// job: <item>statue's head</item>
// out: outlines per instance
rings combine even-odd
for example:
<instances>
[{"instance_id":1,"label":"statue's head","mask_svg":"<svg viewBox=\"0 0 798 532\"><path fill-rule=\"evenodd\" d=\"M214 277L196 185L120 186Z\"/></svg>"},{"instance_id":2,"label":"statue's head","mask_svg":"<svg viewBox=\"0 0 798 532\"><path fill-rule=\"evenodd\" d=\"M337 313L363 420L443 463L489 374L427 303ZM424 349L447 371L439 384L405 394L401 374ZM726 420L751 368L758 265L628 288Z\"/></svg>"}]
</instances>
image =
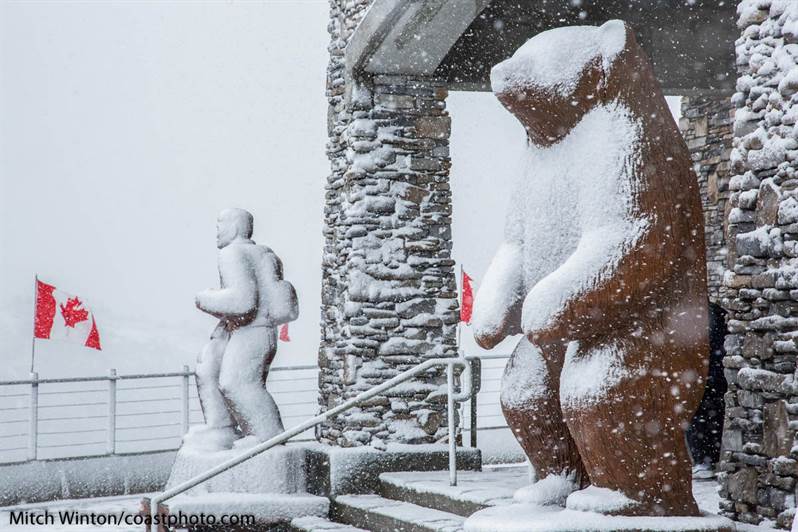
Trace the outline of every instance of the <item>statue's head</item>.
<instances>
[{"instance_id":1,"label":"statue's head","mask_svg":"<svg viewBox=\"0 0 798 532\"><path fill-rule=\"evenodd\" d=\"M217 247L220 249L225 247L237 239L247 239L251 238L253 230L253 215L244 209L234 208L229 208L221 211L218 216L217 221Z\"/></svg>"},{"instance_id":2,"label":"statue's head","mask_svg":"<svg viewBox=\"0 0 798 532\"><path fill-rule=\"evenodd\" d=\"M549 146L562 140L581 119L588 112L598 104L606 103L614 98L609 87L610 76L619 62L626 60L624 51L636 46L633 33L623 21L613 20L599 26L576 26L557 28L540 33L529 40L511 57L495 66L491 73L492 89L502 103L524 126L531 142L540 146ZM624 82L634 83L631 79Z\"/></svg>"}]
</instances>

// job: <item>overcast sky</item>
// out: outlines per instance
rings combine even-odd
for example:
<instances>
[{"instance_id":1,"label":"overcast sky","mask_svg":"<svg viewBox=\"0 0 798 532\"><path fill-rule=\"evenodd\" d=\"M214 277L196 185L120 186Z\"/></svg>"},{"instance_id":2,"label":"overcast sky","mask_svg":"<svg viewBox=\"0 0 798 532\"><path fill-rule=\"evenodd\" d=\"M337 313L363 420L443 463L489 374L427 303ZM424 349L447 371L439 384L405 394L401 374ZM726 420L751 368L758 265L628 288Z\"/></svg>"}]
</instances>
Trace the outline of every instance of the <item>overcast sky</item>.
<instances>
[{"instance_id":1,"label":"overcast sky","mask_svg":"<svg viewBox=\"0 0 798 532\"><path fill-rule=\"evenodd\" d=\"M216 284L215 216L218 210L233 205L255 213L255 239L272 247L284 261L286 277L296 285L300 299L300 319L291 324L292 343L282 344L275 364L315 363L318 346L323 193L329 167L324 151L326 136L325 78L328 4L325 0L259 2L0 2L0 379L26 374L31 350L33 275L84 298L95 312L104 347L101 353L48 340L37 343L37 368L44 375L104 373L112 366L123 372L173 370L193 362L215 321L194 309L194 293ZM452 137L455 257L478 282L499 242L514 166L523 147L523 130L490 94L452 93L448 102L453 121Z\"/></svg>"}]
</instances>

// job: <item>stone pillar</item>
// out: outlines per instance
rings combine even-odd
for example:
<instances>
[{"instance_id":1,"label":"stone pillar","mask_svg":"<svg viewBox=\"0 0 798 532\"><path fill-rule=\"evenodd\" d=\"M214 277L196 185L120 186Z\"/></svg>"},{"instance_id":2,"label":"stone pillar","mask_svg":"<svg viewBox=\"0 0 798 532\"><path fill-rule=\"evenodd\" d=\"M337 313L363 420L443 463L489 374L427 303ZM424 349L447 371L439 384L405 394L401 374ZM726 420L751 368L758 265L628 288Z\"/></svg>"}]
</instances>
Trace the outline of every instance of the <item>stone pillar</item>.
<instances>
[{"instance_id":1,"label":"stone pillar","mask_svg":"<svg viewBox=\"0 0 798 532\"><path fill-rule=\"evenodd\" d=\"M435 79L398 76L364 76L345 71L342 51L369 2L333 0L328 90L331 173L326 184L319 386L321 410L327 409L430 358L456 356L457 296L451 248L451 196L448 177L450 120L445 108L446 89ZM445 370L428 373L318 427L317 438L324 443L345 447L364 445L382 446L385 442L433 443L446 434Z\"/></svg>"},{"instance_id":2,"label":"stone pillar","mask_svg":"<svg viewBox=\"0 0 798 532\"><path fill-rule=\"evenodd\" d=\"M740 1L738 25L742 35L736 45L739 76L732 103L736 107L732 156L727 237L730 269L724 276L721 304L729 311L725 366L729 389L726 398L726 417L720 479L723 514L748 524L772 519L782 528L790 528L794 513L798 450L794 441L798 410L798 388L795 375L798 331L798 187L796 125L798 118L798 45L798 2Z\"/></svg>"},{"instance_id":3,"label":"stone pillar","mask_svg":"<svg viewBox=\"0 0 798 532\"><path fill-rule=\"evenodd\" d=\"M690 150L696 174L698 178L705 218L705 235L707 262L707 278L709 298L714 303L719 303L720 289L727 264L727 253L725 236L730 173L729 160L732 147L732 130L733 110L728 96L703 95L682 98L682 117L680 121L680 127Z\"/></svg>"}]
</instances>

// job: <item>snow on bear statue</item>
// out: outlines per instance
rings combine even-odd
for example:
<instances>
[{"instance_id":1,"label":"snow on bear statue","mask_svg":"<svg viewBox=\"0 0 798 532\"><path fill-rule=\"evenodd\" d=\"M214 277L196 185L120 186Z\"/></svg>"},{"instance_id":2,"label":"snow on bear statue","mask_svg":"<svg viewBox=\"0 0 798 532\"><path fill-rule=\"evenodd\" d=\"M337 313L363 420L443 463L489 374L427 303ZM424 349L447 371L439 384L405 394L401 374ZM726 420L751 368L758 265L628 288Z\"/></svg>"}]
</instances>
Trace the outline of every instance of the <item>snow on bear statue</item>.
<instances>
[{"instance_id":1,"label":"snow on bear statue","mask_svg":"<svg viewBox=\"0 0 798 532\"><path fill-rule=\"evenodd\" d=\"M563 27L539 34L491 71L491 83L498 100L524 125L529 139L527 168L514 193L506 222L505 237L490 266L474 303L475 339L489 349L511 334L524 334L504 371L501 400L505 417L535 469L539 481L516 492L516 501L628 516L699 516L691 487L691 466L683 433L702 396L708 350L703 217L698 188L687 148L672 118L647 57L624 22L611 20L600 27Z\"/></svg>"},{"instance_id":2,"label":"snow on bear statue","mask_svg":"<svg viewBox=\"0 0 798 532\"><path fill-rule=\"evenodd\" d=\"M208 451L227 449L240 437L252 436L259 441L268 440L284 430L278 407L265 387L268 371L277 349L276 326L295 320L298 315L297 297L293 286L283 279L282 263L272 249L252 242L253 216L243 209L225 209L219 215L217 225L218 262L221 288L201 291L196 297L197 308L220 320L199 358L197 368L198 392L206 424L192 429L184 440L187 445Z\"/></svg>"}]
</instances>

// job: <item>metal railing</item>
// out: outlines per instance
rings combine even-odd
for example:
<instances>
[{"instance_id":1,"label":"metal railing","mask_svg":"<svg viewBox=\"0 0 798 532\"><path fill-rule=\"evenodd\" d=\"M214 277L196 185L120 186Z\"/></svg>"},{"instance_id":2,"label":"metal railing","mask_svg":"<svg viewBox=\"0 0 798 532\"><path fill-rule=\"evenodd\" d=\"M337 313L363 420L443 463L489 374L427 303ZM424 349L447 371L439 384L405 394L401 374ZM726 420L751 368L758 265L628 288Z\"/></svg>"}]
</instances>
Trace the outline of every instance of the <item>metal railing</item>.
<instances>
[{"instance_id":1,"label":"metal railing","mask_svg":"<svg viewBox=\"0 0 798 532\"><path fill-rule=\"evenodd\" d=\"M103 456L175 450L190 426L204 422L196 391L191 380L195 374L185 365L180 372L118 375L112 368L107 376L55 378L40 379L35 372L27 379L0 381L0 463L12 463L44 459ZM317 411L317 365L272 367L269 379L269 388L286 420L306 418ZM312 440L312 434L307 434L305 440ZM282 378L289 371L291 378Z\"/></svg>"},{"instance_id":2,"label":"metal railing","mask_svg":"<svg viewBox=\"0 0 798 532\"><path fill-rule=\"evenodd\" d=\"M155 516L164 512L162 503L246 461L255 456L291 439L295 436L345 411L355 407L372 398L414 377L435 367L445 366L447 377L447 411L450 484L454 486L457 482L456 457L456 437L455 402L462 402L473 396L472 364L467 358L448 358L430 359L330 409L295 426L272 438L249 449L238 456L228 460L150 499L147 504L155 523ZM455 391L455 367L461 368L459 393Z\"/></svg>"},{"instance_id":3,"label":"metal railing","mask_svg":"<svg viewBox=\"0 0 798 532\"><path fill-rule=\"evenodd\" d=\"M0 464L23 462L28 460L104 456L111 454L123 455L176 450L185 431L192 425L204 423L191 371L184 367L183 371L169 373L118 375L113 370L106 376L50 379L31 379L0 381ZM507 354L471 357L474 393L464 405L462 434L465 445L477 447L479 434L492 438L500 436L512 445L512 434L498 434L508 430L499 405L500 381ZM296 365L271 368L267 384L287 424L307 419L318 412L317 365ZM292 441L313 441L314 435L310 432Z\"/></svg>"},{"instance_id":4,"label":"metal railing","mask_svg":"<svg viewBox=\"0 0 798 532\"><path fill-rule=\"evenodd\" d=\"M471 447L477 447L477 436L478 432L502 430L509 430L500 405L500 384L506 362L509 358L510 354L488 354L475 358L479 364L478 373L479 377L479 395L473 398L470 405L470 421L469 428L463 429L470 433Z\"/></svg>"}]
</instances>

